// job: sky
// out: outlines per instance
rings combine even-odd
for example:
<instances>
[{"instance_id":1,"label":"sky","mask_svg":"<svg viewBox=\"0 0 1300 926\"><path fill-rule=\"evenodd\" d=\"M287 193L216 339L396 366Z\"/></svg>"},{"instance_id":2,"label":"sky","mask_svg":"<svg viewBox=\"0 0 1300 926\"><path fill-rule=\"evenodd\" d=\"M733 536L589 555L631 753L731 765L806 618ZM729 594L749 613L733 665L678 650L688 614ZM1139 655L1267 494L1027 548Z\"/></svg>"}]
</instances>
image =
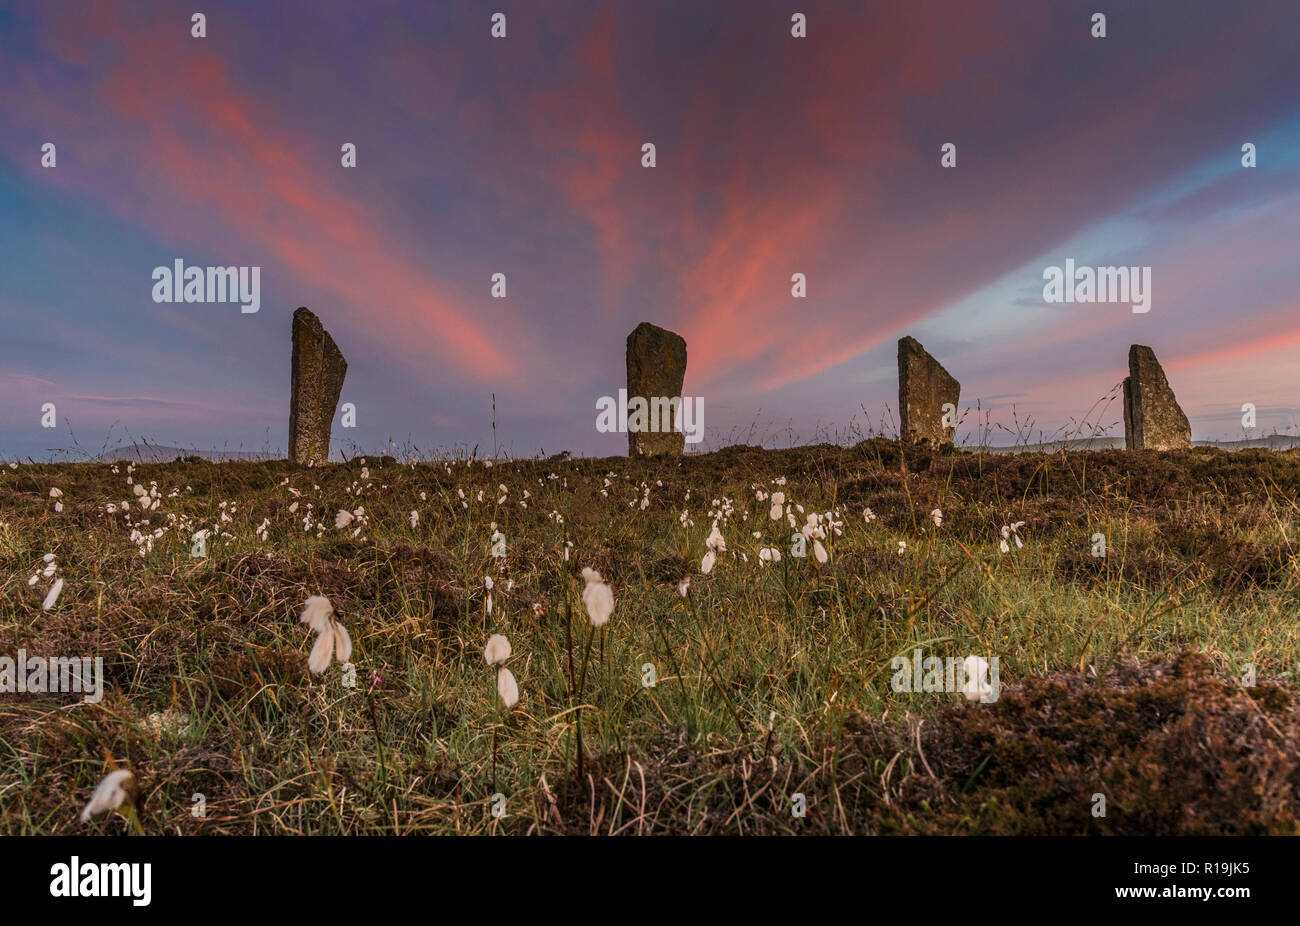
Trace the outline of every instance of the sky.
<instances>
[{"instance_id":1,"label":"sky","mask_svg":"<svg viewBox=\"0 0 1300 926\"><path fill-rule=\"evenodd\" d=\"M896 340L912 334L962 383L959 440L1060 435L1096 424L1122 436L1120 402L1106 400L1126 374L1129 344L1152 346L1199 440L1243 438L1242 404L1255 405L1258 433L1298 433L1300 394L1300 6L1294 0L1106 2L657 0L328 3L225 2L205 6L206 37L191 36L193 3L20 1L0 5L0 457L45 459L142 440L192 449L284 452L287 447L291 313L305 304L323 320L349 362L341 401L356 406L356 427L333 426L335 452L459 452L625 454L626 436L596 431L596 401L624 386L624 339L643 320L680 332L689 346L684 393L704 400L705 450L732 443L799 444L897 429ZM1043 270L1065 263L1151 267L1151 311L1134 314L1126 303L1045 303ZM260 267L261 305L154 302L154 269L180 259L187 265ZM807 37L791 36L793 11L807 15ZM492 37L492 13L506 14L506 37ZM791 295L793 273L806 275L806 298ZM1092 36L1095 11L1107 14L1105 38ZM495 273L506 274L506 298L491 296ZM956 145L956 167L941 166L944 144ZM341 164L344 143L356 145L356 167ZM1256 145L1256 167L1242 166L1244 143ZM56 166L41 166L44 144L55 144ZM56 406L55 428L41 427L47 402ZM642 166L644 143L655 144L655 166Z\"/></svg>"}]
</instances>

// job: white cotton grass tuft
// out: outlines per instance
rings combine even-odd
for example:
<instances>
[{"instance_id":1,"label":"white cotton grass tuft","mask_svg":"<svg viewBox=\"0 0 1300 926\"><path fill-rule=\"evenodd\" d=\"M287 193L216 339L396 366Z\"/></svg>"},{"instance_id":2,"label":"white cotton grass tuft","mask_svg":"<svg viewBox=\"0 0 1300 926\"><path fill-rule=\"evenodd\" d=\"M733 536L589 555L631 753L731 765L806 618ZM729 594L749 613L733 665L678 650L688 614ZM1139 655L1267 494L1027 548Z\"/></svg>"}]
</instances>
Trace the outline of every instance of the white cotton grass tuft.
<instances>
[{"instance_id":1,"label":"white cotton grass tuft","mask_svg":"<svg viewBox=\"0 0 1300 926\"><path fill-rule=\"evenodd\" d=\"M355 518L352 512L345 510L340 510L336 513L335 520L335 529L342 529L350 525Z\"/></svg>"},{"instance_id":2,"label":"white cotton grass tuft","mask_svg":"<svg viewBox=\"0 0 1300 926\"><path fill-rule=\"evenodd\" d=\"M519 692L517 682L511 670L503 666L498 668L497 683L497 693L502 703L508 710L513 708L519 700Z\"/></svg>"},{"instance_id":3,"label":"white cotton grass tuft","mask_svg":"<svg viewBox=\"0 0 1300 926\"><path fill-rule=\"evenodd\" d=\"M1010 547L1008 541L1014 539L1017 549L1023 548L1023 543L1018 533L1019 528L1024 527L1026 522L1022 521L1018 521L1008 525L1004 525L1001 529L1001 539L999 545L1000 551L1005 554L1010 552Z\"/></svg>"},{"instance_id":4,"label":"white cotton grass tuft","mask_svg":"<svg viewBox=\"0 0 1300 926\"><path fill-rule=\"evenodd\" d=\"M42 610L47 611L51 610L55 605L64 586L64 579L61 576L54 581L42 604Z\"/></svg>"},{"instance_id":5,"label":"white cotton grass tuft","mask_svg":"<svg viewBox=\"0 0 1300 926\"><path fill-rule=\"evenodd\" d=\"M139 786L133 773L128 769L117 769L110 772L98 785L80 815L81 822L86 823L94 816L103 812L120 811L138 831L140 827L137 812L139 801Z\"/></svg>"},{"instance_id":6,"label":"white cotton grass tuft","mask_svg":"<svg viewBox=\"0 0 1300 926\"><path fill-rule=\"evenodd\" d=\"M323 673L329 666L333 655L341 662L347 662L352 656L352 643L347 630L336 618L334 609L328 598L321 596L310 596L305 603L300 622L308 625L311 630L317 634L317 639L309 655L308 668L313 673Z\"/></svg>"},{"instance_id":7,"label":"white cotton grass tuft","mask_svg":"<svg viewBox=\"0 0 1300 926\"><path fill-rule=\"evenodd\" d=\"M972 655L966 657L964 661L964 668L965 680L962 687L962 693L969 700L973 701L982 699L993 694L993 688L991 682L986 679L989 667L987 660L979 656Z\"/></svg>"},{"instance_id":8,"label":"white cotton grass tuft","mask_svg":"<svg viewBox=\"0 0 1300 926\"><path fill-rule=\"evenodd\" d=\"M582 596L592 627L602 627L609 619L615 607L615 603L612 591L599 572L589 567L584 567L581 574L586 584Z\"/></svg>"},{"instance_id":9,"label":"white cotton grass tuft","mask_svg":"<svg viewBox=\"0 0 1300 926\"><path fill-rule=\"evenodd\" d=\"M689 574L678 583L678 592L681 597L686 598L689 592L691 582Z\"/></svg>"},{"instance_id":10,"label":"white cotton grass tuft","mask_svg":"<svg viewBox=\"0 0 1300 926\"><path fill-rule=\"evenodd\" d=\"M726 542L715 519L706 541L707 551L701 562L701 573L710 574L716 562L718 554L726 552Z\"/></svg>"},{"instance_id":11,"label":"white cotton grass tuft","mask_svg":"<svg viewBox=\"0 0 1300 926\"><path fill-rule=\"evenodd\" d=\"M494 634L490 636L484 651L484 658L488 665L497 669L496 688L497 696L507 710L512 709L519 700L518 684L512 672L503 664L511 657L512 649L507 637L500 634Z\"/></svg>"},{"instance_id":12,"label":"white cotton grass tuft","mask_svg":"<svg viewBox=\"0 0 1300 926\"><path fill-rule=\"evenodd\" d=\"M942 527L943 519L943 513L941 509L937 508L931 511L930 515L936 528Z\"/></svg>"},{"instance_id":13,"label":"white cotton grass tuft","mask_svg":"<svg viewBox=\"0 0 1300 926\"><path fill-rule=\"evenodd\" d=\"M489 638L484 654L485 660L489 666L499 666L510 658L512 651L508 638L500 634L493 634Z\"/></svg>"},{"instance_id":14,"label":"white cotton grass tuft","mask_svg":"<svg viewBox=\"0 0 1300 926\"><path fill-rule=\"evenodd\" d=\"M782 555L779 549L773 546L767 546L759 549L759 563L780 562Z\"/></svg>"}]
</instances>

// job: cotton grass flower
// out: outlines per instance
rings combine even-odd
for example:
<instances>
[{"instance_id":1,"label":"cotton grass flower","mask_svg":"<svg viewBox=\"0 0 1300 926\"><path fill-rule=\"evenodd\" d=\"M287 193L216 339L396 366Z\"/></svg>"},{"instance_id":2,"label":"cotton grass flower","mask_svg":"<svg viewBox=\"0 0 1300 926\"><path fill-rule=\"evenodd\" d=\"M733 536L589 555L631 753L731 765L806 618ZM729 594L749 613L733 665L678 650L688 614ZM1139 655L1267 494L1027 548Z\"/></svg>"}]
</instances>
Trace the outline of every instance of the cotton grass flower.
<instances>
[{"instance_id":1,"label":"cotton grass flower","mask_svg":"<svg viewBox=\"0 0 1300 926\"><path fill-rule=\"evenodd\" d=\"M581 574L586 584L582 593L582 599L593 627L601 627L608 621L616 604L611 589L605 582L600 573L589 567L584 567Z\"/></svg>"},{"instance_id":2,"label":"cotton grass flower","mask_svg":"<svg viewBox=\"0 0 1300 926\"><path fill-rule=\"evenodd\" d=\"M351 511L344 510L340 510L336 513L335 520L335 529L341 529L345 528L351 524L355 518Z\"/></svg>"},{"instance_id":3,"label":"cotton grass flower","mask_svg":"<svg viewBox=\"0 0 1300 926\"><path fill-rule=\"evenodd\" d=\"M42 611L50 611L56 603L64 586L64 579L61 576L54 581L42 604Z\"/></svg>"},{"instance_id":4,"label":"cotton grass flower","mask_svg":"<svg viewBox=\"0 0 1300 926\"><path fill-rule=\"evenodd\" d=\"M83 824L89 821L92 817L104 812L117 811L130 823L137 832L142 832L138 814L140 809L141 802L139 785L133 773L128 769L116 769L104 777L81 812L80 819Z\"/></svg>"},{"instance_id":5,"label":"cotton grass flower","mask_svg":"<svg viewBox=\"0 0 1300 926\"><path fill-rule=\"evenodd\" d=\"M766 563L779 562L782 557L780 550L772 545L759 549L759 559L760 563Z\"/></svg>"},{"instance_id":6,"label":"cotton grass flower","mask_svg":"<svg viewBox=\"0 0 1300 926\"><path fill-rule=\"evenodd\" d=\"M969 700L973 701L980 700L993 694L992 684L986 678L989 667L987 660L979 656L972 655L966 657L964 661L964 670L965 680L962 687L962 693Z\"/></svg>"},{"instance_id":7,"label":"cotton grass flower","mask_svg":"<svg viewBox=\"0 0 1300 926\"><path fill-rule=\"evenodd\" d=\"M770 498L770 503L769 518L774 521L780 520L783 514L783 508L785 501L785 497L783 492L773 492Z\"/></svg>"},{"instance_id":8,"label":"cotton grass flower","mask_svg":"<svg viewBox=\"0 0 1300 926\"><path fill-rule=\"evenodd\" d=\"M484 658L488 665L497 669L496 689L501 702L508 710L513 708L519 699L519 694L517 682L512 672L504 664L512 654L511 646L506 636L499 634L492 634L489 639L484 651Z\"/></svg>"},{"instance_id":9,"label":"cotton grass flower","mask_svg":"<svg viewBox=\"0 0 1300 926\"><path fill-rule=\"evenodd\" d=\"M936 528L941 528L943 521L943 513L941 509L937 508L930 513L930 515Z\"/></svg>"},{"instance_id":10,"label":"cotton grass flower","mask_svg":"<svg viewBox=\"0 0 1300 926\"><path fill-rule=\"evenodd\" d=\"M347 662L352 656L352 643L346 628L336 620L334 609L327 597L321 596L310 596L305 603L300 622L308 625L311 630L317 634L317 639L309 655L308 665L310 672L321 674L329 667L333 655L341 662Z\"/></svg>"},{"instance_id":11,"label":"cotton grass flower","mask_svg":"<svg viewBox=\"0 0 1300 926\"><path fill-rule=\"evenodd\" d=\"M716 563L717 555L726 551L726 543L716 520L712 524L711 530L706 540L706 545L708 549L701 563L701 572L708 575Z\"/></svg>"},{"instance_id":12,"label":"cotton grass flower","mask_svg":"<svg viewBox=\"0 0 1300 926\"><path fill-rule=\"evenodd\" d=\"M497 693L502 703L508 710L513 708L519 700L519 692L517 682L511 670L503 666L499 668L497 678Z\"/></svg>"},{"instance_id":13,"label":"cotton grass flower","mask_svg":"<svg viewBox=\"0 0 1300 926\"><path fill-rule=\"evenodd\" d=\"M1001 539L999 545L1000 551L1005 554L1010 552L1009 540L1014 540L1017 549L1023 548L1023 543L1018 534L1019 528L1025 526L1026 521L1018 521L1008 525L1004 525L1001 529Z\"/></svg>"},{"instance_id":14,"label":"cotton grass flower","mask_svg":"<svg viewBox=\"0 0 1300 926\"><path fill-rule=\"evenodd\" d=\"M499 634L492 634L489 639L484 651L484 658L489 666L498 666L508 660L512 653L511 646L506 636Z\"/></svg>"}]
</instances>

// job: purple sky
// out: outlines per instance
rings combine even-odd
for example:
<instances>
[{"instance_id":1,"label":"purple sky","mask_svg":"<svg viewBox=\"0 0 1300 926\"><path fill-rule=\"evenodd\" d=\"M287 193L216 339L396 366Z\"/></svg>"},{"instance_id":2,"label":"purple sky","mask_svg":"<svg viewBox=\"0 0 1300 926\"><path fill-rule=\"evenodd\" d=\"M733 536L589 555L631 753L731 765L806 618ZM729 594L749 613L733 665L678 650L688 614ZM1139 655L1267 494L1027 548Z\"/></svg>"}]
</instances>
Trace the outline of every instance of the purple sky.
<instances>
[{"instance_id":1,"label":"purple sky","mask_svg":"<svg viewBox=\"0 0 1300 926\"><path fill-rule=\"evenodd\" d=\"M962 382L962 403L1051 433L1081 419L1125 374L1129 343L1153 346L1199 439L1242 438L1241 405L1254 403L1260 432L1296 430L1300 397L1300 3L1277 2L887 2L491 2L366 4L235 2L207 8L207 38L190 37L191 6L160 2L17 3L0 10L0 456L45 457L75 441L89 452L134 438L200 449L280 450L287 445L290 315L301 304L319 314L350 362L342 400L357 405L356 429L333 428L336 447L492 448L491 395L496 393L498 442L506 452L625 453L626 437L596 433L596 400L623 386L623 339L642 320L680 331L690 346L685 392L705 399L706 449L736 440L813 441L876 424L896 400L895 340L912 333ZM1126 304L1045 304L1043 268L1075 263L1152 267L1151 312L1135 315ZM152 302L153 267L186 264L261 267L261 307ZM790 37L792 11L808 14L808 38ZM508 298L491 299L490 278L506 273ZM1091 37L1092 12L1107 13L1107 37ZM494 11L507 14L507 38L489 35ZM808 298L791 298L794 272L807 274ZM357 144L357 168L340 165L342 143ZM40 427L44 403L56 404L58 429ZM940 167L943 143L957 145L957 167ZM657 145L657 166L641 167L642 143ZM57 167L41 167L43 143L57 145ZM1256 144L1258 167L1241 166L1245 142ZM1119 422L1118 402L1095 421Z\"/></svg>"}]
</instances>

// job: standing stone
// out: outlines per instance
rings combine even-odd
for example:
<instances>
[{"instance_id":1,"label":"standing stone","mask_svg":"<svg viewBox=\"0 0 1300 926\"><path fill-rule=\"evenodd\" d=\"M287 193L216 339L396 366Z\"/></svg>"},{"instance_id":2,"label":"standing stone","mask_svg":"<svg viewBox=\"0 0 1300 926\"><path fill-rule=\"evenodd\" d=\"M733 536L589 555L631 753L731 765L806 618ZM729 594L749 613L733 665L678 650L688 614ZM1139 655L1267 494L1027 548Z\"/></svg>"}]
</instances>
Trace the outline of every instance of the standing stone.
<instances>
[{"instance_id":1,"label":"standing stone","mask_svg":"<svg viewBox=\"0 0 1300 926\"><path fill-rule=\"evenodd\" d=\"M1126 448L1133 450L1170 450L1191 448L1190 422L1177 403L1163 370L1150 347L1131 344L1128 361L1130 374L1124 381L1124 420Z\"/></svg>"},{"instance_id":2,"label":"standing stone","mask_svg":"<svg viewBox=\"0 0 1300 926\"><path fill-rule=\"evenodd\" d=\"M651 412L661 425L663 400L678 399L673 409L679 408L687 360L686 342L680 335L643 321L628 337L626 343L626 370L629 407L634 397L643 397L651 406ZM629 456L684 453L685 436L680 430L635 432L628 426ZM629 409L629 423L633 415ZM669 420L675 420L670 413Z\"/></svg>"},{"instance_id":3,"label":"standing stone","mask_svg":"<svg viewBox=\"0 0 1300 926\"><path fill-rule=\"evenodd\" d=\"M935 449L943 445L953 443L955 435L955 411L959 401L960 385L914 338L907 336L898 341L898 366L899 404L901 424L900 435L906 443L922 442ZM945 426L945 405L952 405L951 426Z\"/></svg>"},{"instance_id":4,"label":"standing stone","mask_svg":"<svg viewBox=\"0 0 1300 926\"><path fill-rule=\"evenodd\" d=\"M346 361L332 338L315 315L304 306L294 312L292 329L291 403L289 429L289 458L291 462L304 465L319 465L328 461L332 420L337 407L347 367Z\"/></svg>"}]
</instances>

